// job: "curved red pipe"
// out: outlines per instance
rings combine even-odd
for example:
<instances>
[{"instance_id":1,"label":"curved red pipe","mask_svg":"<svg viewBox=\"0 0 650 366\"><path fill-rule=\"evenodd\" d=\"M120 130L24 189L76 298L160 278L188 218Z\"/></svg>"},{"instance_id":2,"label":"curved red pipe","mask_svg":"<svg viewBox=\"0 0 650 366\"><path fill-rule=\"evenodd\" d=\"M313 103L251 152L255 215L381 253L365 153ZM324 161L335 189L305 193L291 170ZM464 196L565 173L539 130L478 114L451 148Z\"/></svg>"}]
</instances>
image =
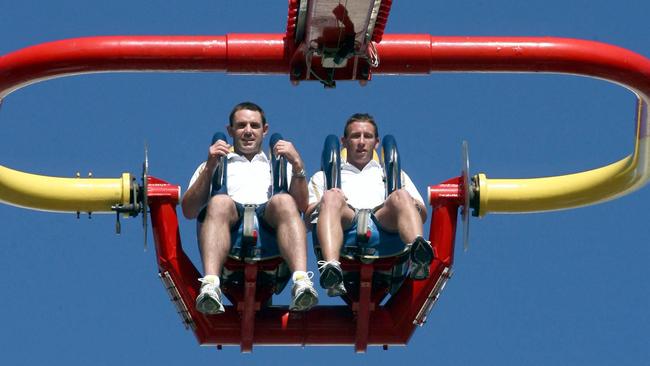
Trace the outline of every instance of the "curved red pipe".
<instances>
[{"instance_id":1,"label":"curved red pipe","mask_svg":"<svg viewBox=\"0 0 650 366\"><path fill-rule=\"evenodd\" d=\"M116 36L77 38L46 43L22 49L0 57L0 98L14 90L37 81L72 74L117 71L206 71L251 74L288 74L290 62L290 45L285 44L284 34L230 34L223 36ZM552 72L577 74L611 80L650 95L650 60L629 50L599 42L551 37L435 37L424 34L385 35L377 47L380 60L379 67L372 70L374 74L427 74L433 71L455 72L485 71L494 72Z\"/></svg>"}]
</instances>

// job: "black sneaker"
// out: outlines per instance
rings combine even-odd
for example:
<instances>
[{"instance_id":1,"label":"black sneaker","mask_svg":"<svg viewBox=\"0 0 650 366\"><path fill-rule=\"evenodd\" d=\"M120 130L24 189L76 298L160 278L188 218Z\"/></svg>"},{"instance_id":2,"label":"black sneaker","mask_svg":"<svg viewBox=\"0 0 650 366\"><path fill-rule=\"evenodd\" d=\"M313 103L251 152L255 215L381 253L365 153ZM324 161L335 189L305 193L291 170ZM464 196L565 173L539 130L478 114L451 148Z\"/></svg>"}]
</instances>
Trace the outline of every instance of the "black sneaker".
<instances>
[{"instance_id":1,"label":"black sneaker","mask_svg":"<svg viewBox=\"0 0 650 366\"><path fill-rule=\"evenodd\" d=\"M335 260L333 261L326 261L322 260L318 262L320 274L320 286L327 290L328 296L333 297L340 296L346 294L347 292L344 286L343 279L343 273L339 262Z\"/></svg>"},{"instance_id":2,"label":"black sneaker","mask_svg":"<svg viewBox=\"0 0 650 366\"><path fill-rule=\"evenodd\" d=\"M419 280L425 279L429 277L430 265L434 258L434 253L430 243L420 236L418 236L411 246L410 251L411 266L410 269L410 276L412 279Z\"/></svg>"}]
</instances>

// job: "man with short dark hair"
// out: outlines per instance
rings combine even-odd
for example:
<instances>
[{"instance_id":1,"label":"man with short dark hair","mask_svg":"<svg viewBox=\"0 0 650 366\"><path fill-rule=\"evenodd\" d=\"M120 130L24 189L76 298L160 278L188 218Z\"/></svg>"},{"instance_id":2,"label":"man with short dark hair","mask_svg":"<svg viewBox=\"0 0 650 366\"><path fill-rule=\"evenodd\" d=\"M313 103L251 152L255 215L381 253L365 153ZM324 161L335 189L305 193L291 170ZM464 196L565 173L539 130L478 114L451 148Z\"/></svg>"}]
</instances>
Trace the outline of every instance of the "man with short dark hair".
<instances>
[{"instance_id":1,"label":"man with short dark hair","mask_svg":"<svg viewBox=\"0 0 650 366\"><path fill-rule=\"evenodd\" d=\"M306 231L300 215L307 208L308 197L303 161L291 142L280 140L274 145L274 153L287 159L287 171L291 176L288 193L280 193L269 197L272 180L269 160L262 151L262 142L269 129L263 110L253 102L243 102L234 107L229 118L228 133L233 139L233 153L230 145L219 139L209 149L208 159L197 168L182 201L182 212L187 219L196 219L202 210L206 209L205 219L198 229L199 243L204 271L200 293L196 300L197 310L209 314L218 314L224 311L220 286L220 276L231 247L231 229L240 223L244 204L257 204L256 213L260 223L275 231L280 253L293 273L292 299L290 309L294 311L306 311L318 303L318 297L311 281L311 274L306 272ZM221 157L226 157L228 162L227 177L227 194L220 194L210 197L212 176L219 163Z\"/></svg>"},{"instance_id":2,"label":"man with short dark hair","mask_svg":"<svg viewBox=\"0 0 650 366\"><path fill-rule=\"evenodd\" d=\"M339 260L345 230L352 226L359 209L372 209L371 217L376 223L380 230L399 234L400 239L412 249L411 257L412 261L411 276L417 279L426 278L428 274L428 267L433 259L433 251L430 244L422 236L422 227L427 215L423 199L409 177L404 173L403 178L404 188L396 190L385 198L385 191L383 170L379 162L373 160L373 154L379 143L378 129L373 117L368 114L357 113L351 116L346 123L341 141L342 145L347 151L347 161L341 161L341 188L325 189L325 177L322 171L317 172L310 180L309 189L309 205L305 217L317 216L316 234L320 245L323 260L319 261L320 279L321 286L328 290L328 296L337 296L346 293Z\"/></svg>"}]
</instances>

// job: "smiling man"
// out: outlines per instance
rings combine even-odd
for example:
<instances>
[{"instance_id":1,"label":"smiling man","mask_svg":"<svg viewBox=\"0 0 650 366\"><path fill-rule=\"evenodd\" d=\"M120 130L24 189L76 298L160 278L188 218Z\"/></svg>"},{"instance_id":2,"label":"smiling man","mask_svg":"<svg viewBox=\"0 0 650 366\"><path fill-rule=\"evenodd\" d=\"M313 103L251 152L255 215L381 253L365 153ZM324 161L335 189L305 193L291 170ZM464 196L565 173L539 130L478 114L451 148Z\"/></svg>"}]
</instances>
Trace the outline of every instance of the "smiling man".
<instances>
[{"instance_id":1,"label":"smiling man","mask_svg":"<svg viewBox=\"0 0 650 366\"><path fill-rule=\"evenodd\" d=\"M346 123L341 141L343 147L347 149L347 161L341 162L341 189L335 188L325 190L325 177L322 171L317 172L310 180L309 189L309 205L305 216L317 219L316 234L321 247L322 259L319 264L321 286L327 290L329 296L338 296L346 293L339 260L345 230L350 229L356 221L358 209L372 209L371 219L374 220L380 230L399 234L400 239L411 248L411 277L419 279L428 277L428 267L433 259L433 251L430 244L422 236L422 227L427 215L423 200L410 178L404 173L404 188L395 191L385 198L384 174L381 164L373 159L373 154L379 143L378 127L371 115L358 113L351 116Z\"/></svg>"},{"instance_id":2,"label":"smiling man","mask_svg":"<svg viewBox=\"0 0 650 366\"><path fill-rule=\"evenodd\" d=\"M305 211L308 201L303 161L291 142L280 140L274 145L275 155L286 157L287 171L291 176L288 193L278 193L269 198L272 182L270 161L262 151L262 142L269 129L263 110L255 103L245 102L235 106L230 115L227 131L233 140L232 153L231 146L224 141L218 140L209 148L207 161L198 167L191 180L187 191L182 200L182 212L187 219L196 219L202 210L206 209L205 219L198 227L199 244L204 271L200 293L196 300L196 310L209 314L218 314L224 311L220 286L220 276L231 247L231 231L241 225L245 204L257 205L255 210L259 223L275 233L280 253L293 273L292 299L290 309L294 311L305 311L317 304L318 298L306 269L306 232L300 213ZM222 156L227 158L227 194L220 194L210 197L212 176Z\"/></svg>"}]
</instances>

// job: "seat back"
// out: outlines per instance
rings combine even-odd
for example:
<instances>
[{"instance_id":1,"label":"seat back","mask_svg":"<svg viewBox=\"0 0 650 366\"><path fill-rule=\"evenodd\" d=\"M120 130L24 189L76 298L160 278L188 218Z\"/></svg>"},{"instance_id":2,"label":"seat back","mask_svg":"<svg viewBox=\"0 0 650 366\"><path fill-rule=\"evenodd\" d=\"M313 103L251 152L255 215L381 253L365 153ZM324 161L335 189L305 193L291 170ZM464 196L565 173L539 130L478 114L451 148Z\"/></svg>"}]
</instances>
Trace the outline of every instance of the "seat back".
<instances>
[{"instance_id":1,"label":"seat back","mask_svg":"<svg viewBox=\"0 0 650 366\"><path fill-rule=\"evenodd\" d=\"M221 276L224 292L231 298L240 298L240 287L244 285L244 263L256 263L258 267L257 280L257 299L263 303L270 304L270 296L274 293L279 294L286 286L291 274L287 264L281 257L274 232L258 221L256 213L257 205L244 205L240 224L231 231L231 248ZM273 154L273 148L278 141L283 139L280 134L274 133L270 139L270 149L269 153L272 173L272 194L288 193L287 163L285 158ZM228 194L227 185L227 173L228 161L226 157L222 157L218 166L213 175L210 196L212 197L218 194ZM227 138L224 133L218 132L213 135L211 142L213 144L219 140L228 142ZM199 216L201 223L204 219L206 208L204 208Z\"/></svg>"},{"instance_id":2,"label":"seat back","mask_svg":"<svg viewBox=\"0 0 650 366\"><path fill-rule=\"evenodd\" d=\"M363 260L372 260L377 258L390 257L401 254L403 250L398 248L404 248L405 244L400 240L398 235L384 232L378 230L377 223L371 220L371 210L359 210L352 228L344 233L344 239L342 255L351 258L357 257ZM330 134L325 140L321 157L321 168L325 176L325 190L333 188L341 188L341 161L347 159L347 152L345 148L341 149L338 137ZM386 197L395 190L402 188L401 165L395 138L391 135L386 135L382 142L382 157L381 162L384 169L384 177L386 188ZM313 230L314 246L318 254L321 254L315 229ZM379 162L379 158L375 150L373 153L373 159ZM381 248L379 244L387 244L387 248Z\"/></svg>"},{"instance_id":3,"label":"seat back","mask_svg":"<svg viewBox=\"0 0 650 366\"><path fill-rule=\"evenodd\" d=\"M373 263L374 270L373 281L373 301L378 302L386 295L395 293L405 279L408 272L408 249L396 233L389 233L379 229L369 209L358 210L353 226L344 231L343 244L341 251L341 260L344 273L344 279L348 294L346 301L354 301L358 296L359 272L361 263ZM321 168L325 176L325 189L341 188L341 161L345 161L347 157L347 149L341 149L338 137L330 134L325 141L321 158ZM374 150L373 159L381 163L384 169L387 196L395 190L402 187L401 171L399 156L395 139L391 134L383 138L382 149L382 161ZM322 259L322 255L315 227L312 233L315 253L318 259Z\"/></svg>"},{"instance_id":4,"label":"seat back","mask_svg":"<svg viewBox=\"0 0 650 366\"><path fill-rule=\"evenodd\" d=\"M391 135L386 135L382 141L382 164L384 168L384 172L386 191L386 197L396 190L403 188L401 176L402 175L400 158L395 138Z\"/></svg>"},{"instance_id":5,"label":"seat back","mask_svg":"<svg viewBox=\"0 0 650 366\"><path fill-rule=\"evenodd\" d=\"M245 204L241 220L241 224L232 232L231 239L231 249L229 255L233 258L253 262L281 257L276 238L275 232L260 222L256 214L257 205ZM274 133L270 138L269 153L272 175L272 180L271 195L279 194L288 192L288 181L287 162L285 158L281 156L276 156L273 150L277 142L283 139L282 135L278 133ZM228 193L224 190L223 195Z\"/></svg>"}]
</instances>

